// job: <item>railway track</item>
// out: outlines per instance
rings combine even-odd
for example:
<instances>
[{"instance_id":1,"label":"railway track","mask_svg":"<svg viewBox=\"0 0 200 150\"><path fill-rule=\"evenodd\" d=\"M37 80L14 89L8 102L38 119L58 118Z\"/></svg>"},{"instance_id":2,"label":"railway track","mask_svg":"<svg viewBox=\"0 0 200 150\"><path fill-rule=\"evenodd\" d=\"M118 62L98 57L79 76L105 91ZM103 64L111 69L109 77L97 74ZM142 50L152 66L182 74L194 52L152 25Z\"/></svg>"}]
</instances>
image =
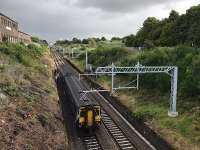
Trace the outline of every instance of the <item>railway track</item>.
<instances>
[{"instance_id":1,"label":"railway track","mask_svg":"<svg viewBox=\"0 0 200 150\"><path fill-rule=\"evenodd\" d=\"M142 139L139 140L134 137L134 140L132 137L134 136L127 136L127 130L126 130L120 126L106 110L103 105L102 107L102 123L108 133L117 146L117 149L122 150L129 150L148 149L155 149L154 147ZM98 137L97 139L98 136L94 134L95 135L82 136L81 139L84 144L86 149L91 150L99 150L103 149L102 143L100 144ZM53 57L55 61L56 68L63 67L65 66L66 68L65 69L69 71L70 70L77 78L78 76L78 72L71 66L67 65L67 62L59 55L54 53L53 56ZM92 94L96 99L100 99L101 98L97 95L99 94ZM89 89L88 85L84 84L83 83L84 87L83 88L87 90ZM77 80L74 80L74 83L76 84ZM123 122L124 124L126 123L124 122ZM109 140L111 139L106 139ZM139 142L136 141L138 140Z\"/></svg>"},{"instance_id":2,"label":"railway track","mask_svg":"<svg viewBox=\"0 0 200 150\"><path fill-rule=\"evenodd\" d=\"M120 149L125 150L137 150L136 146L132 144L125 134L124 133L116 124L111 118L108 114L103 111L102 112L102 120L105 126L108 130L111 135L117 144L120 148Z\"/></svg>"},{"instance_id":3,"label":"railway track","mask_svg":"<svg viewBox=\"0 0 200 150\"><path fill-rule=\"evenodd\" d=\"M91 150L103 150L96 136L97 135L92 135L88 136L85 136L82 138L84 143L86 147L86 149Z\"/></svg>"}]
</instances>

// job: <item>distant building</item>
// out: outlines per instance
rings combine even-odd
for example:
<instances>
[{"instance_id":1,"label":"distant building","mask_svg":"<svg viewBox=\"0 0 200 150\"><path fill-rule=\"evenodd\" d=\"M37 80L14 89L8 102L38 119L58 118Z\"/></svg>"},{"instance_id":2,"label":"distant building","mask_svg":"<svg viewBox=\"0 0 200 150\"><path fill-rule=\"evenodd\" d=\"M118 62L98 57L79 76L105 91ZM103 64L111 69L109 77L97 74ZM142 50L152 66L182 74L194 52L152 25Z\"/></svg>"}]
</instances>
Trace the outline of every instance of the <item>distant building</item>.
<instances>
[{"instance_id":1,"label":"distant building","mask_svg":"<svg viewBox=\"0 0 200 150\"><path fill-rule=\"evenodd\" d=\"M13 43L22 42L26 43L30 43L31 41L31 37L30 35L20 31L19 30L18 25L19 27L18 23L7 16L1 13L0 14L0 42L5 41L7 41Z\"/></svg>"},{"instance_id":2,"label":"distant building","mask_svg":"<svg viewBox=\"0 0 200 150\"><path fill-rule=\"evenodd\" d=\"M31 41L31 36L28 34L21 31L19 31L19 34L18 38L19 42L30 43Z\"/></svg>"}]
</instances>

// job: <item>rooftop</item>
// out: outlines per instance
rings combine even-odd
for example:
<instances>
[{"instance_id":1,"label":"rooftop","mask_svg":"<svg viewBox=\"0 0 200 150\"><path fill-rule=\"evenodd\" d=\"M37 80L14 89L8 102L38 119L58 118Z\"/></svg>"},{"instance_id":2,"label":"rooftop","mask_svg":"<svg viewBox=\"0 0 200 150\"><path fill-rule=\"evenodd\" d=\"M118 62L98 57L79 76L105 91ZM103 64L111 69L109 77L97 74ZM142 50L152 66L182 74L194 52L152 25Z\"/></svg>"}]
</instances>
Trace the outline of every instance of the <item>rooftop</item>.
<instances>
[{"instance_id":1,"label":"rooftop","mask_svg":"<svg viewBox=\"0 0 200 150\"><path fill-rule=\"evenodd\" d=\"M16 21L7 16L0 12L0 16L6 17L8 19L16 23L18 23Z\"/></svg>"},{"instance_id":2,"label":"rooftop","mask_svg":"<svg viewBox=\"0 0 200 150\"><path fill-rule=\"evenodd\" d=\"M30 34L23 32L19 30L18 32L19 32L26 35L31 36Z\"/></svg>"}]
</instances>

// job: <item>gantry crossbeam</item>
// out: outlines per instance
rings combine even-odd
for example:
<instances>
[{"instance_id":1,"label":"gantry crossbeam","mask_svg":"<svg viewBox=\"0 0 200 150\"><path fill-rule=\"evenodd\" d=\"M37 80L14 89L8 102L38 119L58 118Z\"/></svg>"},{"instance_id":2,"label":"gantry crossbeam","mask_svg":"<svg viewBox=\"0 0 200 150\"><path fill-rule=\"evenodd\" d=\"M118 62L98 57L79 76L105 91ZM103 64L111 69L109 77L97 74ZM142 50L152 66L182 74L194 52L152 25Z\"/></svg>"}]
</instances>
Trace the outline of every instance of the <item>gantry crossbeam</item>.
<instances>
[{"instance_id":1,"label":"gantry crossbeam","mask_svg":"<svg viewBox=\"0 0 200 150\"><path fill-rule=\"evenodd\" d=\"M98 67L95 72L98 74L113 74L111 73L118 74L130 74L134 73L136 74L153 73L165 73L170 74L169 72L174 69L174 66L142 66L136 67L138 66L132 67L116 67L112 68L112 66L107 66L109 67ZM113 68L113 72L112 70Z\"/></svg>"},{"instance_id":2,"label":"gantry crossbeam","mask_svg":"<svg viewBox=\"0 0 200 150\"><path fill-rule=\"evenodd\" d=\"M134 88L138 88L139 78L139 74L160 73L165 73L171 76L171 85L170 104L170 109L168 113L168 115L174 117L178 115L178 114L176 111L176 105L177 89L178 71L178 67L174 66L143 66L138 63L138 64L132 67L117 67L112 64L112 66L102 67L98 67L95 72L95 74L111 74L112 76L112 92L115 90L127 88L127 89ZM137 87L121 87L115 88L114 85L114 76L118 74L137 74Z\"/></svg>"}]
</instances>

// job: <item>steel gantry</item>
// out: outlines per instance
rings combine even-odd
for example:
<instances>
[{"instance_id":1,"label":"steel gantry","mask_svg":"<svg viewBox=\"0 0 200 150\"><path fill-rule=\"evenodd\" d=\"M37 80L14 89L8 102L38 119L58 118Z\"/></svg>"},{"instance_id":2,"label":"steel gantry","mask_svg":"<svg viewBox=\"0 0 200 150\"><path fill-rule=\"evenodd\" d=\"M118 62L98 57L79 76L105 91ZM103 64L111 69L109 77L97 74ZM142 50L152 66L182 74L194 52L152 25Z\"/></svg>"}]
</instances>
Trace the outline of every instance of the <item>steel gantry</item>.
<instances>
[{"instance_id":1,"label":"steel gantry","mask_svg":"<svg viewBox=\"0 0 200 150\"><path fill-rule=\"evenodd\" d=\"M123 88L137 88L138 90L139 80L139 74L160 73L165 73L171 76L171 85L170 104L170 109L168 113L169 116L174 117L178 115L178 111L177 113L176 108L177 88L178 72L178 67L174 66L143 66L138 63L138 64L132 67L117 67L113 64L110 66L102 67L98 67L95 72L95 74L111 74L112 76L112 91L113 93L115 89L116 90ZM132 87L121 87L115 88L114 85L114 76L118 74L137 74L137 85Z\"/></svg>"}]
</instances>

